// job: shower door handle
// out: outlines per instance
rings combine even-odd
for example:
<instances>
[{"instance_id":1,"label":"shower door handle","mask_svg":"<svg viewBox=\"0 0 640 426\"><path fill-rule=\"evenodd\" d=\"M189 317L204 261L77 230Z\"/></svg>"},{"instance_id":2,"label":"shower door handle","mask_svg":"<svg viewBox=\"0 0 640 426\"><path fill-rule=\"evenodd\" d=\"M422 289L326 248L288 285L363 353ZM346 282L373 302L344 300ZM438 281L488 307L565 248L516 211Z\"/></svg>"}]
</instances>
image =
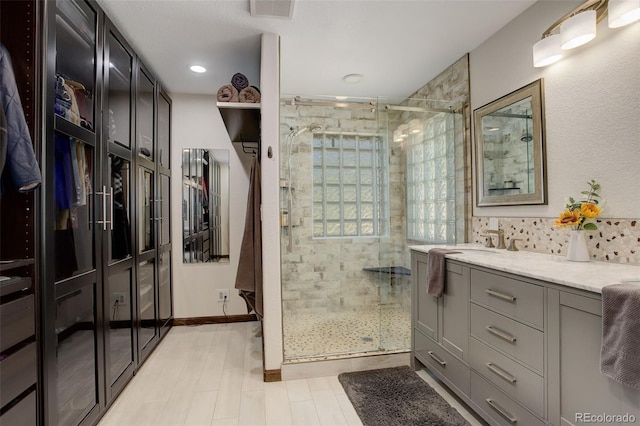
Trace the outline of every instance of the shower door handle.
<instances>
[{"instance_id":1,"label":"shower door handle","mask_svg":"<svg viewBox=\"0 0 640 426\"><path fill-rule=\"evenodd\" d=\"M288 230L288 240L289 238L288 247L288 253L292 252L292 221L292 204L291 197L289 197L288 204L288 218L287 222Z\"/></svg>"}]
</instances>

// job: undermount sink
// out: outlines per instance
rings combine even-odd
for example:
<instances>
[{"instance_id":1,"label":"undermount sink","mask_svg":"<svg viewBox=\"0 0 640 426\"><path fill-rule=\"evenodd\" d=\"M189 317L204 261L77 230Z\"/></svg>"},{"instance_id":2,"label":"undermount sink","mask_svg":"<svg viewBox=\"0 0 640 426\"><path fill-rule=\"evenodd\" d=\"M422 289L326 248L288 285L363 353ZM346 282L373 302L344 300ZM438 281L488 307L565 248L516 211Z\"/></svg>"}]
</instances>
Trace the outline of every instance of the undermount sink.
<instances>
[{"instance_id":1,"label":"undermount sink","mask_svg":"<svg viewBox=\"0 0 640 426\"><path fill-rule=\"evenodd\" d=\"M479 252L486 253L499 254L499 251L490 249L488 248L470 248L464 247L466 248L458 248L452 249L452 250L464 252Z\"/></svg>"}]
</instances>

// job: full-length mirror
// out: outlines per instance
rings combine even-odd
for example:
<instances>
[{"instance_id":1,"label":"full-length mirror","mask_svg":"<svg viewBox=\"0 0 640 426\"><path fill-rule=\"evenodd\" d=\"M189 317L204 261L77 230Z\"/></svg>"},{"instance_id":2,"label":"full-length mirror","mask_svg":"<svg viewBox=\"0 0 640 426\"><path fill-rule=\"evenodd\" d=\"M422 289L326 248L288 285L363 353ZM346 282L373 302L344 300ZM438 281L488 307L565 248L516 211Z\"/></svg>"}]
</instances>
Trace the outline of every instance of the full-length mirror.
<instances>
[{"instance_id":1,"label":"full-length mirror","mask_svg":"<svg viewBox=\"0 0 640 426\"><path fill-rule=\"evenodd\" d=\"M183 150L182 175L183 187L182 208L183 230L183 263L218 262L229 262L229 151L221 149L208 149L192 148Z\"/></svg>"},{"instance_id":2,"label":"full-length mirror","mask_svg":"<svg viewBox=\"0 0 640 426\"><path fill-rule=\"evenodd\" d=\"M544 113L542 80L541 79L484 106L474 111L477 196L477 206L532 204L546 204L546 180L544 174L545 155L544 150Z\"/></svg>"}]
</instances>

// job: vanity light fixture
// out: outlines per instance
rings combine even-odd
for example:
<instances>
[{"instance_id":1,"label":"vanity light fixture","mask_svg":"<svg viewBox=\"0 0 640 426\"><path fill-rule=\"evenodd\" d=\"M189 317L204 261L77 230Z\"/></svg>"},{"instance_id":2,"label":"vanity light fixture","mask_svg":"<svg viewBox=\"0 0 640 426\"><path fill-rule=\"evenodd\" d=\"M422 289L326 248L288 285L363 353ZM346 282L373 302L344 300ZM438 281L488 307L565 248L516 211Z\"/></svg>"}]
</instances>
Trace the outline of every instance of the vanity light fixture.
<instances>
[{"instance_id":1,"label":"vanity light fixture","mask_svg":"<svg viewBox=\"0 0 640 426\"><path fill-rule=\"evenodd\" d=\"M533 45L533 57L534 67L543 67L559 61L563 55L562 51L580 46L596 37L596 25L609 13L609 27L614 28L632 23L640 19L640 0L587 0L552 24L542 35L541 40Z\"/></svg>"},{"instance_id":2,"label":"vanity light fixture","mask_svg":"<svg viewBox=\"0 0 640 426\"><path fill-rule=\"evenodd\" d=\"M206 72L206 68L200 65L191 65L189 68L192 72L197 73L204 73Z\"/></svg>"},{"instance_id":3,"label":"vanity light fixture","mask_svg":"<svg viewBox=\"0 0 640 426\"><path fill-rule=\"evenodd\" d=\"M402 138L402 139L406 139L408 136L407 129L408 131L409 126L406 124L402 124L398 126L397 130L399 131Z\"/></svg>"},{"instance_id":4,"label":"vanity light fixture","mask_svg":"<svg viewBox=\"0 0 640 426\"><path fill-rule=\"evenodd\" d=\"M608 11L608 26L611 28L617 28L634 22L640 20L640 0L609 0Z\"/></svg>"},{"instance_id":5,"label":"vanity light fixture","mask_svg":"<svg viewBox=\"0 0 640 426\"><path fill-rule=\"evenodd\" d=\"M572 49L587 43L596 37L596 16L597 14L595 10L588 10L579 13L569 18L561 24L560 28L561 44L561 48L564 50Z\"/></svg>"},{"instance_id":6,"label":"vanity light fixture","mask_svg":"<svg viewBox=\"0 0 640 426\"><path fill-rule=\"evenodd\" d=\"M553 34L547 36L536 43L533 47L534 67L543 67L559 61L563 56L561 45L560 34Z\"/></svg>"},{"instance_id":7,"label":"vanity light fixture","mask_svg":"<svg viewBox=\"0 0 640 426\"><path fill-rule=\"evenodd\" d=\"M416 119L411 119L408 124L410 131L410 133L415 134L420 133L421 130L422 132L422 128L420 120Z\"/></svg>"}]
</instances>

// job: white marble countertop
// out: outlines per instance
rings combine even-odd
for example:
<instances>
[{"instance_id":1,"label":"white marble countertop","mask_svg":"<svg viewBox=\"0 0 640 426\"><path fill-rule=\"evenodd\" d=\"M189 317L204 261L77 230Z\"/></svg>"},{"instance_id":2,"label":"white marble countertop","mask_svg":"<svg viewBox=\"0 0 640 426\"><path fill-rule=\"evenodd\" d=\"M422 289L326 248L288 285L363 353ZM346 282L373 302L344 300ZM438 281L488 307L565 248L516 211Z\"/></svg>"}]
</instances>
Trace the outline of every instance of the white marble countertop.
<instances>
[{"instance_id":1,"label":"white marble countertop","mask_svg":"<svg viewBox=\"0 0 640 426\"><path fill-rule=\"evenodd\" d=\"M449 259L454 259L474 265L482 266L500 271L508 272L553 283L599 293L608 285L623 283L633 283L640 286L640 266L595 261L583 262L568 261L566 257L525 251L514 252L501 249L488 248L475 244L460 244L458 245L420 245L410 246L411 250L426 253L432 248L441 248L460 251L461 253L445 255Z\"/></svg>"}]
</instances>

